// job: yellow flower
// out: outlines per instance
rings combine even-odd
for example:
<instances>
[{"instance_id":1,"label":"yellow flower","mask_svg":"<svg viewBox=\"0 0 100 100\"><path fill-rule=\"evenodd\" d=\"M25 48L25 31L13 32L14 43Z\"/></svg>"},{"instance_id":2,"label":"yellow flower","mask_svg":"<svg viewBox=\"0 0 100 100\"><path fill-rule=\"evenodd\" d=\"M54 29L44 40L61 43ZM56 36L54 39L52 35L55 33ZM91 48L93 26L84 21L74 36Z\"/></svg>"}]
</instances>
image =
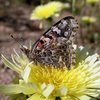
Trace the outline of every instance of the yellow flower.
<instances>
[{"instance_id":1,"label":"yellow flower","mask_svg":"<svg viewBox=\"0 0 100 100\"><path fill-rule=\"evenodd\" d=\"M79 61L73 69L69 70L65 69L64 65L62 68L54 68L52 65L51 67L40 65L42 64L34 64L34 62L29 62L28 58L25 55L21 56L19 56L16 52L16 56L12 56L13 63L12 63L9 61L3 56L2 57L4 63L11 68L20 74L21 77L19 81L19 84L7 85L9 86L1 85L0 87L0 91L7 94L17 94L22 93L26 95L28 95L29 98L26 100L55 100L56 96L57 97L61 98L61 100L88 100L93 97L94 98L100 94L100 59L98 54L96 54L89 56L84 59ZM81 48L80 52L81 53L77 53L83 55L83 48ZM78 57L79 59L82 58L78 56ZM86 53L86 57L87 55L89 53ZM79 52L79 50L77 51Z\"/></svg>"},{"instance_id":2,"label":"yellow flower","mask_svg":"<svg viewBox=\"0 0 100 100\"><path fill-rule=\"evenodd\" d=\"M96 18L91 16L83 16L82 19L82 21L88 24L90 24L96 22Z\"/></svg>"},{"instance_id":3,"label":"yellow flower","mask_svg":"<svg viewBox=\"0 0 100 100\"><path fill-rule=\"evenodd\" d=\"M86 0L87 3L94 4L98 2L100 2L100 0Z\"/></svg>"},{"instance_id":4,"label":"yellow flower","mask_svg":"<svg viewBox=\"0 0 100 100\"><path fill-rule=\"evenodd\" d=\"M39 20L48 18L54 15L58 12L60 11L65 7L69 7L69 5L67 5L67 6L62 3L57 1L52 1L54 2L49 2L48 4L42 5L39 6L35 8L35 9L32 13L30 19L34 20L35 19L39 19Z\"/></svg>"}]
</instances>

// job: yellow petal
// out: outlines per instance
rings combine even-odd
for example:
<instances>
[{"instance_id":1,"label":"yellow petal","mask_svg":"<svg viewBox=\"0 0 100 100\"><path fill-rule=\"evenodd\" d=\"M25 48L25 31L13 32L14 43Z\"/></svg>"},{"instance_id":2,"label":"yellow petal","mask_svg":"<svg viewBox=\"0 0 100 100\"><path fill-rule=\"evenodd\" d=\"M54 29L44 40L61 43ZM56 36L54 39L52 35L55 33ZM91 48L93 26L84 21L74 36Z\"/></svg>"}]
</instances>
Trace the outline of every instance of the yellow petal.
<instances>
[{"instance_id":1,"label":"yellow petal","mask_svg":"<svg viewBox=\"0 0 100 100\"><path fill-rule=\"evenodd\" d=\"M47 97L51 94L54 89L54 85L50 84L48 84L46 88L43 92L43 96Z\"/></svg>"}]
</instances>

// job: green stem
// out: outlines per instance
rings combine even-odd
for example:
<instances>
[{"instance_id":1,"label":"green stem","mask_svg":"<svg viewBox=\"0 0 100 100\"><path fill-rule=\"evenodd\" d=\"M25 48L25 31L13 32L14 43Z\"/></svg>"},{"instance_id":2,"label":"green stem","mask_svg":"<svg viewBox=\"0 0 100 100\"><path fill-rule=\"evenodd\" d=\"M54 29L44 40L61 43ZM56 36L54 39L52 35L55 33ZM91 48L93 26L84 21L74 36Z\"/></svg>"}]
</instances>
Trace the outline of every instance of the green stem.
<instances>
[{"instance_id":1,"label":"green stem","mask_svg":"<svg viewBox=\"0 0 100 100\"><path fill-rule=\"evenodd\" d=\"M75 9L76 11L75 6L76 0L72 0L72 14L75 15Z\"/></svg>"}]
</instances>

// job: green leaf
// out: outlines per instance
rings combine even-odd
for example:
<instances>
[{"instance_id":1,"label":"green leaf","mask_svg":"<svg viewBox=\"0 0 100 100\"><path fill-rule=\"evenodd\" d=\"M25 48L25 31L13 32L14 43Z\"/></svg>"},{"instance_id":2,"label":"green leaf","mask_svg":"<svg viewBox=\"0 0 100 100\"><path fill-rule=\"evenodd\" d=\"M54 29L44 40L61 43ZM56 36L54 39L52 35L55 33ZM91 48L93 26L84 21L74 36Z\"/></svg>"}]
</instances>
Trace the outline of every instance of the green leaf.
<instances>
[{"instance_id":1,"label":"green leaf","mask_svg":"<svg viewBox=\"0 0 100 100\"><path fill-rule=\"evenodd\" d=\"M29 95L27 94L32 94L36 92L33 86L29 84L22 84L24 85L16 84L13 84L9 85L0 85L0 92L4 94L17 94L21 93L25 94Z\"/></svg>"},{"instance_id":2,"label":"green leaf","mask_svg":"<svg viewBox=\"0 0 100 100\"><path fill-rule=\"evenodd\" d=\"M26 100L42 100L42 96L41 95L36 93L37 94L34 94L29 98ZM45 99L44 98L44 100L45 100Z\"/></svg>"},{"instance_id":3,"label":"green leaf","mask_svg":"<svg viewBox=\"0 0 100 100\"><path fill-rule=\"evenodd\" d=\"M14 95L9 95L9 100L26 100L27 99L27 95L21 94L12 94Z\"/></svg>"},{"instance_id":4,"label":"green leaf","mask_svg":"<svg viewBox=\"0 0 100 100\"><path fill-rule=\"evenodd\" d=\"M13 85L0 85L0 92L6 94L18 94L22 92L21 89L22 87L20 85L16 85L12 84Z\"/></svg>"},{"instance_id":5,"label":"green leaf","mask_svg":"<svg viewBox=\"0 0 100 100\"><path fill-rule=\"evenodd\" d=\"M29 98L26 100L55 100L55 97L46 98L41 95L37 93L33 95Z\"/></svg>"}]
</instances>

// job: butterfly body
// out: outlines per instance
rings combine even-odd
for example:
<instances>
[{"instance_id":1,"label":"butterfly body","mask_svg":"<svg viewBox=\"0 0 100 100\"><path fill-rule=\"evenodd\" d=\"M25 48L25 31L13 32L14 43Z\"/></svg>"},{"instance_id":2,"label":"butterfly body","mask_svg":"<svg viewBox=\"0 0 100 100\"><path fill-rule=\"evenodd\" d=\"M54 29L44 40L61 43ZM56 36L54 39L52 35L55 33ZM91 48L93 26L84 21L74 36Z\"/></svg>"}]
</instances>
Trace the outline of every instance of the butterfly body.
<instances>
[{"instance_id":1,"label":"butterfly body","mask_svg":"<svg viewBox=\"0 0 100 100\"><path fill-rule=\"evenodd\" d=\"M67 17L66 17L61 20L54 25L42 35L42 37L33 45L31 50L28 50L22 49L29 59L35 62L36 63L40 63L47 66L52 66L61 67L63 66L68 68L69 70L75 62L75 55L74 50L72 44L73 46L73 39L76 33L76 28L77 30L78 25L74 18L70 16L69 16Z\"/></svg>"}]
</instances>

